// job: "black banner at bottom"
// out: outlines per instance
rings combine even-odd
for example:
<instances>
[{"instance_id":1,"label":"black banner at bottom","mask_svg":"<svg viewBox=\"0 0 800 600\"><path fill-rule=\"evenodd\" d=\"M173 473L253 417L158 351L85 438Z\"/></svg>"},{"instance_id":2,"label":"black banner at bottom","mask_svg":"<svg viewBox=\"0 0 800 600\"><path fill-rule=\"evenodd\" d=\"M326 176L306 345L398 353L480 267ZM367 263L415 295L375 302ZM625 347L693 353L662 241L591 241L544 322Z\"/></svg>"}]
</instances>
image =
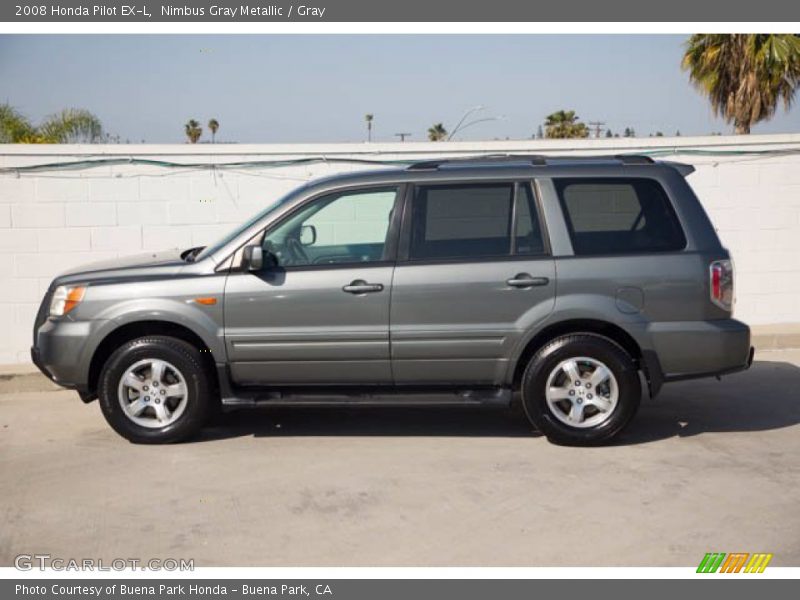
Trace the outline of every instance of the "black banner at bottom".
<instances>
[{"instance_id":1,"label":"black banner at bottom","mask_svg":"<svg viewBox=\"0 0 800 600\"><path fill-rule=\"evenodd\" d=\"M219 579L202 580L186 579L140 579L136 580L90 579L47 579L3 580L0 584L0 598L20 600L100 600L144 598L155 600L194 599L199 600L265 600L277 598L284 600L302 600L306 598L342 600L418 600L452 598L467 600L503 599L508 600L531 600L537 597L580 598L631 598L653 600L673 600L691 594L724 594L727 600L743 600L796 597L798 581L731 575L707 575L696 579L678 580L654 580L650 579L620 580L607 579L595 580L515 579L482 580L442 579L309 579L261 580Z\"/></svg>"}]
</instances>

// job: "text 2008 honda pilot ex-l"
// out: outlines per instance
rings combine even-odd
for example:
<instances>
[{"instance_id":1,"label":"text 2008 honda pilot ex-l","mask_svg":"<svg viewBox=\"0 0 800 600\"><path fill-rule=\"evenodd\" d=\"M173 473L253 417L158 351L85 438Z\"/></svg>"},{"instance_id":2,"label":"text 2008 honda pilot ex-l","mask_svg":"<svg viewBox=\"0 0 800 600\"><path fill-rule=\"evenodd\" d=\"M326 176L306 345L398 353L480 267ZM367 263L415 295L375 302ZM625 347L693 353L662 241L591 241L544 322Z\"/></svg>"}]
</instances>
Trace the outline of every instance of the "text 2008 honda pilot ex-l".
<instances>
[{"instance_id":1,"label":"text 2008 honda pilot ex-l","mask_svg":"<svg viewBox=\"0 0 800 600\"><path fill-rule=\"evenodd\" d=\"M408 167L336 176L305 185L276 202L214 245L142 256L89 266L55 278L36 318L32 358L42 371L60 385L76 389L86 403L98 397L105 418L119 434L135 442L173 442L195 435L219 406L230 407L307 403L510 402L517 390L528 419L553 442L582 445L608 442L630 422L640 402L643 380L654 396L666 381L731 373L748 367L753 359L748 326L732 318L733 274L731 259L685 178L693 167L636 156L562 158L508 156L421 162Z\"/></svg>"}]
</instances>

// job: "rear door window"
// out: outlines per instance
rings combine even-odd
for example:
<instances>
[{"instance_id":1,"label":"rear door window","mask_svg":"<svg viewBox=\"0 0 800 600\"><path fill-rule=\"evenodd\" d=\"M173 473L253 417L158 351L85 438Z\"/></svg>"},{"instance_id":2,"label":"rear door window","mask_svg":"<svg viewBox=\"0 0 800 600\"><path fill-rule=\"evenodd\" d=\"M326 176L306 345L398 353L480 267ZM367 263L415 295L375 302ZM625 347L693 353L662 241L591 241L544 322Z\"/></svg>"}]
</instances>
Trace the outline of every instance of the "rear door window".
<instances>
[{"instance_id":1,"label":"rear door window","mask_svg":"<svg viewBox=\"0 0 800 600\"><path fill-rule=\"evenodd\" d=\"M582 179L554 179L571 238L574 251L578 255L623 254L676 251L685 248L686 240L670 201L660 184L656 180L642 178Z\"/></svg>"},{"instance_id":2,"label":"rear door window","mask_svg":"<svg viewBox=\"0 0 800 600\"><path fill-rule=\"evenodd\" d=\"M410 252L412 259L432 259L510 255L511 244L512 205L514 196L514 183L501 184L428 186L418 187L413 206L411 247Z\"/></svg>"}]
</instances>

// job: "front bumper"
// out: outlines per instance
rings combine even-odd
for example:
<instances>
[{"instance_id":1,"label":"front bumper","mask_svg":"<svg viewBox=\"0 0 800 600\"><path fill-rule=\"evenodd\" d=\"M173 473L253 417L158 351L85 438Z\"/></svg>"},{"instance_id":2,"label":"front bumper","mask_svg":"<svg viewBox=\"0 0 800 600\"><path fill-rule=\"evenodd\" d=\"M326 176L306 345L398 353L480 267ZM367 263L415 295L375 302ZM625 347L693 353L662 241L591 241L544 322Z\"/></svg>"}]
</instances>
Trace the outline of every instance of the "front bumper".
<instances>
[{"instance_id":1,"label":"front bumper","mask_svg":"<svg viewBox=\"0 0 800 600\"><path fill-rule=\"evenodd\" d=\"M31 349L31 360L43 374L62 387L84 391L88 388L90 354L89 342L93 326L97 326L98 322L90 321L46 320L35 332L34 344Z\"/></svg>"},{"instance_id":2,"label":"front bumper","mask_svg":"<svg viewBox=\"0 0 800 600\"><path fill-rule=\"evenodd\" d=\"M42 362L40 355L40 351L36 346L32 346L30 350L31 355L31 359L34 365L47 377L52 381L56 381L52 373L46 368Z\"/></svg>"}]
</instances>

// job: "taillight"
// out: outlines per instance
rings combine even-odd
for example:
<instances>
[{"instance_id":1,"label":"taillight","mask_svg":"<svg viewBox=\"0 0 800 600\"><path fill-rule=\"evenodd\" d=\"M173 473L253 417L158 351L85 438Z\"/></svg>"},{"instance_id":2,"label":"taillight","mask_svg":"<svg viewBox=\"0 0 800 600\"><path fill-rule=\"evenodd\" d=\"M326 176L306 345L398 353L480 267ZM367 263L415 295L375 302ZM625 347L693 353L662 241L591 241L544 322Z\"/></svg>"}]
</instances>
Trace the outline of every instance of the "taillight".
<instances>
[{"instance_id":1,"label":"taillight","mask_svg":"<svg viewBox=\"0 0 800 600\"><path fill-rule=\"evenodd\" d=\"M732 261L728 260L713 261L710 265L710 298L712 302L721 308L730 311L732 308L734 297L734 273Z\"/></svg>"}]
</instances>

